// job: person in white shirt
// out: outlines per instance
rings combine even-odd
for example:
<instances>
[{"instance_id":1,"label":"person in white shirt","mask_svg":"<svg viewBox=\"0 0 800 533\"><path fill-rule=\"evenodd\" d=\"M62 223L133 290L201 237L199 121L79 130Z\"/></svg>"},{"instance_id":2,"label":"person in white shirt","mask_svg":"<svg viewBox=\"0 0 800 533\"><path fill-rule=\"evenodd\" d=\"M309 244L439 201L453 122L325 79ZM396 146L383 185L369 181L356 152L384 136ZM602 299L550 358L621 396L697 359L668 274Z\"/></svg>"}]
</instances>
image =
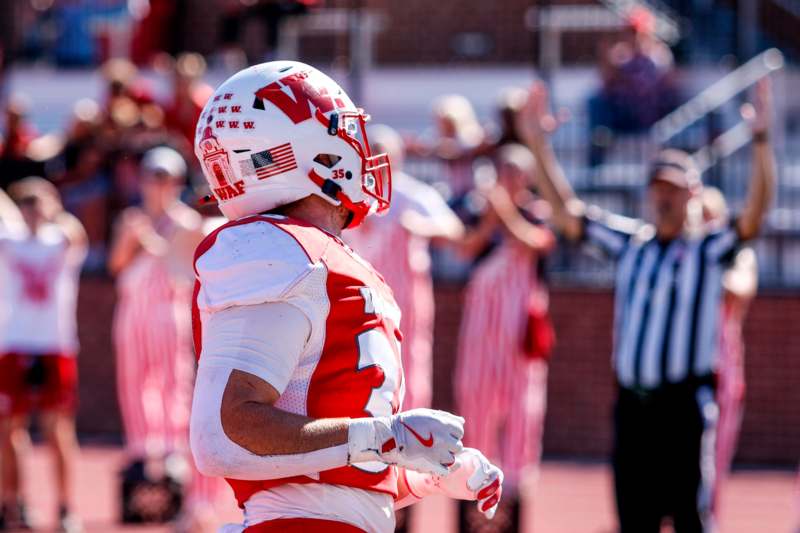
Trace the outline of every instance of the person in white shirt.
<instances>
[{"instance_id":1,"label":"person in white shirt","mask_svg":"<svg viewBox=\"0 0 800 533\"><path fill-rule=\"evenodd\" d=\"M28 440L27 429L31 411L38 408L43 433L54 455L54 476L58 497L61 530L71 532L81 530L79 522L70 512L72 495L71 484L77 447L74 418L77 396L77 361L78 344L76 310L80 270L86 256L87 244L86 234L77 219L63 210L57 190L43 178L28 177L9 187L9 194L18 207L24 224L15 230L13 226L0 238L0 266L4 282L0 324L0 404L2 452L3 519L8 527L28 527L22 496L20 463Z\"/></svg>"}]
</instances>

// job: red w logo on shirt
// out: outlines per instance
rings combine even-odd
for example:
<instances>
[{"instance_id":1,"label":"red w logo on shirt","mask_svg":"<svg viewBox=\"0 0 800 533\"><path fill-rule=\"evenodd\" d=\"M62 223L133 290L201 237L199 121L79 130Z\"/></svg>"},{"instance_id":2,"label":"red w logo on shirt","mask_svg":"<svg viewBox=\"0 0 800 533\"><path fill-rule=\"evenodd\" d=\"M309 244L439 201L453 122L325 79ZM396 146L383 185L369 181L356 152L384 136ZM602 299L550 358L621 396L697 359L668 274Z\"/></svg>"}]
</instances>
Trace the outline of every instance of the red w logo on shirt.
<instances>
[{"instance_id":1,"label":"red w logo on shirt","mask_svg":"<svg viewBox=\"0 0 800 533\"><path fill-rule=\"evenodd\" d=\"M345 107L342 99L330 97L326 87L316 87L309 81L307 72L299 72L285 77L261 88L255 94L254 108L264 110L263 100L267 100L279 108L296 124L312 118L312 106L324 113L332 111L336 106ZM288 95L281 87L288 87L293 96Z\"/></svg>"},{"instance_id":2,"label":"red w logo on shirt","mask_svg":"<svg viewBox=\"0 0 800 533\"><path fill-rule=\"evenodd\" d=\"M51 287L50 281L57 275L57 266L49 262L42 265L31 264L21 261L17 261L13 263L13 268L18 275L22 283L24 297L31 302L41 304L46 302L50 299Z\"/></svg>"}]
</instances>

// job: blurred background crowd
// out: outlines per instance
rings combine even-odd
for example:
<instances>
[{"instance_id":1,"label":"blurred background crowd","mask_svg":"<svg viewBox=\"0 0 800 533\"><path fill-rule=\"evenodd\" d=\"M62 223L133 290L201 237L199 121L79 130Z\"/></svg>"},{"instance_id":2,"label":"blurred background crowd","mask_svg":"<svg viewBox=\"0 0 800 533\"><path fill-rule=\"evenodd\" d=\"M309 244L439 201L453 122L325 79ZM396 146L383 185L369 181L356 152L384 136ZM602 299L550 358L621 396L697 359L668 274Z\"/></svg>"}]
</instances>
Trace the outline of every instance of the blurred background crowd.
<instances>
[{"instance_id":1,"label":"blurred background crowd","mask_svg":"<svg viewBox=\"0 0 800 533\"><path fill-rule=\"evenodd\" d=\"M740 109L758 80L773 76L775 117L771 139L778 163L777 196L755 247L761 291L746 327L748 396L737 463L784 470L779 530L792 528L790 473L800 455L800 340L789 324L800 316L800 103L793 94L800 85L800 7L787 0L567 0L490 2L353 0L8 0L0 4L0 188L10 190L25 177L40 176L53 186L64 209L85 227L86 247L78 309L80 396L76 427L83 442L126 444L127 480L155 467L137 459L182 449L181 422L160 424L162 443L145 442L151 416L137 413L129 398L169 393L178 398L163 401L184 406L191 377L187 316L169 313L168 325L152 308L153 297L171 305L189 302L188 250L221 221L215 207L200 205L208 190L192 150L196 121L216 85L242 66L273 59L298 59L329 71L376 122L392 126L400 135L380 137L403 161L404 172L425 183L459 219L430 234L415 233L433 245L412 268L432 273L437 307L432 341L432 390L418 392L437 408L453 408L453 378L465 286L496 247L491 235L457 247L437 245L457 239L462 223L474 237L486 229L487 212L503 211L487 192L494 180L528 164L519 152L518 116L534 78L547 82L554 113L553 147L570 182L582 198L625 215L647 217L643 195L649 161L662 145L693 154L706 184L720 189L734 213L743 206L750 170L750 130L741 124ZM536 434L546 458L605 460L611 447L610 414L614 388L610 370L613 267L574 246L557 246L539 268L551 287L550 314L559 338L550 367L547 417ZM126 346L141 343L133 330L120 331L120 314L147 330L160 327L173 344L144 346L141 354L127 353ZM577 526L545 524L541 531L600 531L613 526L607 513ZM193 488L201 507L220 492L212 483ZM547 218L547 206L530 204L528 222ZM411 231L415 221L397 216L392 223ZM166 364L161 353L186 355L182 362ZM150 300L135 300L142 287L152 287ZM136 255L167 257L152 265ZM737 529L729 522L730 531L779 531L771 528Z\"/></svg>"}]
</instances>

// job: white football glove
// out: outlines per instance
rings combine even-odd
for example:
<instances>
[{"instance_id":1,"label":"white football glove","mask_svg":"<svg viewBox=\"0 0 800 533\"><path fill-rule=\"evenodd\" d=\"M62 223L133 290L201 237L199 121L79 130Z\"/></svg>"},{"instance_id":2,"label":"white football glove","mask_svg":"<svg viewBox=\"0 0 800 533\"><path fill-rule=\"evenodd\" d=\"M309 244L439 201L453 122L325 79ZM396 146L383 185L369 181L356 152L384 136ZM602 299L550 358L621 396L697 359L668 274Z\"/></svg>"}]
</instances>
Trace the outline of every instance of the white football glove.
<instances>
[{"instance_id":1,"label":"white football glove","mask_svg":"<svg viewBox=\"0 0 800 533\"><path fill-rule=\"evenodd\" d=\"M497 509L502 493L503 473L501 469L494 465L478 450L471 448L464 448L456 457L456 461L448 475L440 476L409 471L405 473L407 486L412 495L419 499L432 494L443 494L454 499L473 501L477 500L477 509L489 519L493 518Z\"/></svg>"},{"instance_id":2,"label":"white football glove","mask_svg":"<svg viewBox=\"0 0 800 533\"><path fill-rule=\"evenodd\" d=\"M411 470L440 475L446 475L455 461L455 457L463 448L462 441L464 419L447 412L421 408L386 417L352 419L349 426L349 464L374 461L397 465Z\"/></svg>"}]
</instances>

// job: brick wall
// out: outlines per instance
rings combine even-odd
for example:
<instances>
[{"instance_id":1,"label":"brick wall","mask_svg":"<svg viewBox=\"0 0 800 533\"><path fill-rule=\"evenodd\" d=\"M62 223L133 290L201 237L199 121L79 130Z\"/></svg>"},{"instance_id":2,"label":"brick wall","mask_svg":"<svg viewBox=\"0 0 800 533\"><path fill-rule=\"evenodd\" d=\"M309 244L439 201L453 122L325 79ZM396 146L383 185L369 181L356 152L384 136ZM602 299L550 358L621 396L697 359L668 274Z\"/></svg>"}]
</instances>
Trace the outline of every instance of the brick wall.
<instances>
[{"instance_id":1,"label":"brick wall","mask_svg":"<svg viewBox=\"0 0 800 533\"><path fill-rule=\"evenodd\" d=\"M612 308L612 295L606 290L559 288L553 291L551 308L559 339L550 370L548 408L544 447L546 454L593 458L601 458L607 455L611 445L610 416L614 393L610 364ZM762 294L753 304L745 332L747 344L747 403L738 457L739 462L790 464L800 459L800 326L800 295ZM86 279L82 286L79 306L81 338L83 349L80 359L81 383L81 406L78 419L79 429L85 435L119 435L119 417L114 387L115 377L110 332L114 295L112 283L104 280ZM434 403L438 408L453 409L451 384L462 301L461 287L439 286L436 293L437 311L434 372L436 381Z\"/></svg>"},{"instance_id":2,"label":"brick wall","mask_svg":"<svg viewBox=\"0 0 800 533\"><path fill-rule=\"evenodd\" d=\"M474 0L367 0L363 5L384 17L385 28L377 37L374 56L379 65L391 65L467 63L532 63L538 55L538 36L525 28L525 12L534 3L529 0L508 0L496 1ZM186 49L212 54L217 48L219 13L219 5L202 0L187 0L187 5L195 6L180 18L181 27L192 29L184 32L181 42ZM349 54L347 36L326 34L302 37L300 43L300 60L321 65L334 61L339 62L342 56ZM598 33L566 33L562 38L563 59L567 62L593 62L596 52ZM474 44L486 47L485 52L474 56L464 54L464 42L470 40ZM322 3L325 7L351 8L355 4L349 0L328 0ZM597 4L597 0L551 0L548 4ZM249 38L263 39L260 33Z\"/></svg>"},{"instance_id":3,"label":"brick wall","mask_svg":"<svg viewBox=\"0 0 800 533\"><path fill-rule=\"evenodd\" d=\"M381 64L440 63L467 62L534 63L538 55L538 35L525 28L525 13L533 3L528 0L507 0L491 2L479 0L441 0L434 2L427 0L405 0L401 2L389 0L370 0L368 6L385 14L387 26L377 39L376 60ZM592 62L596 56L597 33L567 33L562 38L562 49L564 60L568 62ZM487 45L486 53L472 57L464 54L463 45L466 38L479 40L478 46ZM597 4L596 0L553 0L548 4Z\"/></svg>"},{"instance_id":4,"label":"brick wall","mask_svg":"<svg viewBox=\"0 0 800 533\"><path fill-rule=\"evenodd\" d=\"M611 414L615 391L610 365L613 300L610 291L604 290L557 288L552 293L551 310L558 337L558 344L551 363L549 377L548 409L544 438L545 454L599 458L607 456L612 443ZM746 366L747 391L746 406L737 461L752 463L795 464L800 458L800 327L800 294L762 294L753 304L745 330L747 347ZM435 369L436 388L434 398L437 407L446 409L453 408L450 378L453 370L462 291L456 287L438 287L437 292L436 352Z\"/></svg>"},{"instance_id":5,"label":"brick wall","mask_svg":"<svg viewBox=\"0 0 800 533\"><path fill-rule=\"evenodd\" d=\"M81 352L79 356L79 408L77 421L79 432L86 434L119 435L121 426L115 386L116 380L115 361L111 336L111 328L115 298L115 291L112 283L107 280L91 278L83 278L80 288L78 310L79 335L81 344Z\"/></svg>"}]
</instances>

